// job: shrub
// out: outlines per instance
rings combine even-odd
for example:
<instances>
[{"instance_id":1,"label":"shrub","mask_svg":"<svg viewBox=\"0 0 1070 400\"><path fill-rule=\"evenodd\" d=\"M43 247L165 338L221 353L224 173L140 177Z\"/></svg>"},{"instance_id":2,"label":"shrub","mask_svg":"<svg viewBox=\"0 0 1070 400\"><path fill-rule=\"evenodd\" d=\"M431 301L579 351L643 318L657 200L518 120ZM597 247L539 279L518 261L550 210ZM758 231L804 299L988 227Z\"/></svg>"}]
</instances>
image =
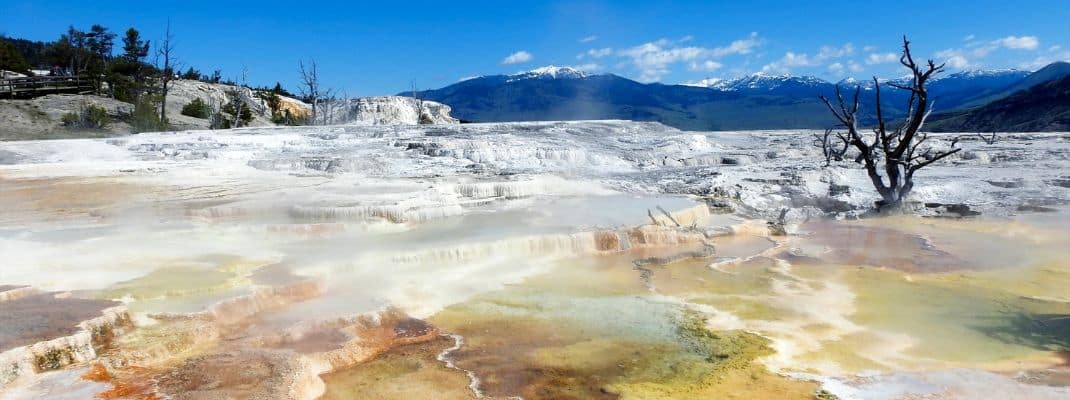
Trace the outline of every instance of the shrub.
<instances>
[{"instance_id":1,"label":"shrub","mask_svg":"<svg viewBox=\"0 0 1070 400\"><path fill-rule=\"evenodd\" d=\"M169 129L167 122L159 116L158 112L159 96L143 95L135 103L134 111L129 117L129 121L132 133L150 132L157 131L165 131Z\"/></svg>"},{"instance_id":2,"label":"shrub","mask_svg":"<svg viewBox=\"0 0 1070 400\"><path fill-rule=\"evenodd\" d=\"M212 108L205 102L199 98L195 98L188 104L183 107L180 114L202 119L207 119L212 113Z\"/></svg>"},{"instance_id":3,"label":"shrub","mask_svg":"<svg viewBox=\"0 0 1070 400\"><path fill-rule=\"evenodd\" d=\"M228 121L226 128L229 128L235 126L234 122L239 119L241 123L240 126L247 126L252 121L253 117L251 109L237 93L232 93L233 100L222 107L222 112L225 114Z\"/></svg>"},{"instance_id":4,"label":"shrub","mask_svg":"<svg viewBox=\"0 0 1070 400\"><path fill-rule=\"evenodd\" d=\"M97 130L105 128L110 121L108 114L106 109L100 106L92 104L82 104L77 112L68 113L62 116L62 124L69 129L90 129Z\"/></svg>"}]
</instances>

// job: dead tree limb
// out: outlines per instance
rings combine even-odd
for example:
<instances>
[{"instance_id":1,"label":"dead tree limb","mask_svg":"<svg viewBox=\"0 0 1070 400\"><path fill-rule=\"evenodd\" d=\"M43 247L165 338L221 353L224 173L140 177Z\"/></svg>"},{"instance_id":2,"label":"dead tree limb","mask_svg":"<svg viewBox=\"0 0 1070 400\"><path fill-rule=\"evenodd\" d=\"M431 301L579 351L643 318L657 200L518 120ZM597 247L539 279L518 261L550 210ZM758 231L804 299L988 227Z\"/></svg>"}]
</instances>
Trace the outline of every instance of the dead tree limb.
<instances>
[{"instance_id":1,"label":"dead tree limb","mask_svg":"<svg viewBox=\"0 0 1070 400\"><path fill-rule=\"evenodd\" d=\"M983 140L986 144L991 145L995 144L998 140L997 135L996 137L996 132L992 132L990 135L986 136L985 135L980 133L976 134L979 137Z\"/></svg>"}]
</instances>

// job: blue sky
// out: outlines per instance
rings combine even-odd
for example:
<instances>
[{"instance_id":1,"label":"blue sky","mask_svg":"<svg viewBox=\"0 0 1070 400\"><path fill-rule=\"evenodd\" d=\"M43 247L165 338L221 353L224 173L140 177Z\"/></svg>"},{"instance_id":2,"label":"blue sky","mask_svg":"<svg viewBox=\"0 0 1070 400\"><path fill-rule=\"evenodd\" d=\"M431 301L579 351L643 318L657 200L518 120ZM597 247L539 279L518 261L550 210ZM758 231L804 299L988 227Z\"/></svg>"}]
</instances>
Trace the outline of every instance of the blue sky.
<instances>
[{"instance_id":1,"label":"blue sky","mask_svg":"<svg viewBox=\"0 0 1070 400\"><path fill-rule=\"evenodd\" d=\"M412 80L421 88L438 88L471 76L518 72L550 64L575 66L599 73L612 73L638 80L680 83L709 78L729 78L760 71L818 76L827 79L902 75L895 62L901 34L910 35L916 54L948 62L952 69L1036 68L1054 60L1070 60L1070 4L1064 0L919 2L915 1L848 2L786 1L458 1L298 2L186 1L165 4L149 1L4 1L0 5L0 34L39 40L53 40L70 25L85 29L97 22L119 32L133 25L151 39L158 39L170 17L181 61L207 72L219 67L225 77L235 78L247 66L251 84L269 85L279 81L292 90L297 87L297 60L315 57L326 85L345 90L350 96L391 94L408 89Z\"/></svg>"}]
</instances>

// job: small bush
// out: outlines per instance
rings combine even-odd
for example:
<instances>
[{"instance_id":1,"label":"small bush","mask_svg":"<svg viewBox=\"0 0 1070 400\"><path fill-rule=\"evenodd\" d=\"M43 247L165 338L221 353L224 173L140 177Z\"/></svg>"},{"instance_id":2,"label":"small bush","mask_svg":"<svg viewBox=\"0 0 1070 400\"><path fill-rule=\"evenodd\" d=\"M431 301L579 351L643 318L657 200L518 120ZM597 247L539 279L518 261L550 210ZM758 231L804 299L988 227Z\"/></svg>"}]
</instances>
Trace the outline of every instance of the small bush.
<instances>
[{"instance_id":1,"label":"small bush","mask_svg":"<svg viewBox=\"0 0 1070 400\"><path fill-rule=\"evenodd\" d=\"M110 121L106 108L92 104L83 104L77 112L68 113L62 116L62 124L69 129L97 130L105 128Z\"/></svg>"},{"instance_id":2,"label":"small bush","mask_svg":"<svg viewBox=\"0 0 1070 400\"><path fill-rule=\"evenodd\" d=\"M135 107L133 112L129 117L132 133L150 132L157 131L165 131L169 129L169 126L165 120L160 118L158 113L159 97L155 96L144 95L135 102Z\"/></svg>"},{"instance_id":3,"label":"small bush","mask_svg":"<svg viewBox=\"0 0 1070 400\"><path fill-rule=\"evenodd\" d=\"M188 104L183 107L180 114L202 119L207 119L212 113L212 108L205 102L199 98L195 98Z\"/></svg>"},{"instance_id":4,"label":"small bush","mask_svg":"<svg viewBox=\"0 0 1070 400\"><path fill-rule=\"evenodd\" d=\"M211 114L210 118L209 129L228 129L232 128L232 121L228 114L224 114L223 112L216 112Z\"/></svg>"},{"instance_id":5,"label":"small bush","mask_svg":"<svg viewBox=\"0 0 1070 400\"><path fill-rule=\"evenodd\" d=\"M226 129L241 126L246 126L252 121L253 117L250 107L241 99L237 93L232 93L233 100L222 107L223 119L225 123L221 124L222 129ZM240 124L234 123L240 120Z\"/></svg>"}]
</instances>

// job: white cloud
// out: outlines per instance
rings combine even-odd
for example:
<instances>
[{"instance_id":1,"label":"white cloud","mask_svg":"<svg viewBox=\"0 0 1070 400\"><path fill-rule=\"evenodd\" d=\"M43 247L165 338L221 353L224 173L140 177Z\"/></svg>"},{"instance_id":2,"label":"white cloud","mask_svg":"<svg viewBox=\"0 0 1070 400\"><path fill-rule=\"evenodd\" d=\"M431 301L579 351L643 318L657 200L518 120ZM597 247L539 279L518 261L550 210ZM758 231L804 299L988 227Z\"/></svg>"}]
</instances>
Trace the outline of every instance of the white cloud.
<instances>
[{"instance_id":1,"label":"white cloud","mask_svg":"<svg viewBox=\"0 0 1070 400\"><path fill-rule=\"evenodd\" d=\"M958 49L945 49L936 53L935 56L938 60L942 60L949 67L957 69L961 69L973 66L974 64L970 58L979 58L984 56L972 52L968 53Z\"/></svg>"},{"instance_id":2,"label":"white cloud","mask_svg":"<svg viewBox=\"0 0 1070 400\"><path fill-rule=\"evenodd\" d=\"M612 54L614 49L606 47L608 48L596 49L591 49L586 52L586 56L587 55L593 58L601 58Z\"/></svg>"},{"instance_id":3,"label":"white cloud","mask_svg":"<svg viewBox=\"0 0 1070 400\"><path fill-rule=\"evenodd\" d=\"M953 68L960 69L969 67L971 65L969 61L964 57L960 55L953 55L946 60L947 65Z\"/></svg>"},{"instance_id":4,"label":"white cloud","mask_svg":"<svg viewBox=\"0 0 1070 400\"><path fill-rule=\"evenodd\" d=\"M851 61L848 61L848 69L852 72L862 72L865 68L860 64L853 60L849 60Z\"/></svg>"},{"instance_id":5,"label":"white cloud","mask_svg":"<svg viewBox=\"0 0 1070 400\"><path fill-rule=\"evenodd\" d=\"M525 63L530 61L534 58L532 54L524 50L520 50L506 57L502 60L501 64L506 65Z\"/></svg>"},{"instance_id":6,"label":"white cloud","mask_svg":"<svg viewBox=\"0 0 1070 400\"><path fill-rule=\"evenodd\" d=\"M786 52L783 57L762 67L762 72L787 74L790 73L792 68L807 67L817 67L823 65L829 61L842 58L850 55L854 53L854 47L852 43L848 43L838 47L832 46L822 46L814 57L804 53Z\"/></svg>"},{"instance_id":7,"label":"white cloud","mask_svg":"<svg viewBox=\"0 0 1070 400\"><path fill-rule=\"evenodd\" d=\"M967 35L961 39L965 42L969 42L972 41L977 37L973 34L968 34L970 35Z\"/></svg>"},{"instance_id":8,"label":"white cloud","mask_svg":"<svg viewBox=\"0 0 1070 400\"><path fill-rule=\"evenodd\" d=\"M863 52L869 53L872 52L876 51L878 48L877 46L871 45L865 45L863 48Z\"/></svg>"},{"instance_id":9,"label":"white cloud","mask_svg":"<svg viewBox=\"0 0 1070 400\"><path fill-rule=\"evenodd\" d=\"M707 72L717 70L724 65L720 63L712 60L706 60L701 62L691 62L689 65L689 70L694 71L705 71Z\"/></svg>"},{"instance_id":10,"label":"white cloud","mask_svg":"<svg viewBox=\"0 0 1070 400\"><path fill-rule=\"evenodd\" d=\"M734 54L748 54L753 51L754 48L761 45L762 41L758 36L757 32L751 32L748 38L736 40L730 43L729 46L720 48L712 49L717 57Z\"/></svg>"},{"instance_id":11,"label":"white cloud","mask_svg":"<svg viewBox=\"0 0 1070 400\"><path fill-rule=\"evenodd\" d=\"M888 63L892 63L898 61L899 55L890 52L888 53L873 53L869 54L865 60L866 65L872 65Z\"/></svg>"},{"instance_id":12,"label":"white cloud","mask_svg":"<svg viewBox=\"0 0 1070 400\"><path fill-rule=\"evenodd\" d=\"M817 56L817 59L824 60L844 57L854 54L854 46L850 42L840 47L826 46L821 47Z\"/></svg>"},{"instance_id":13,"label":"white cloud","mask_svg":"<svg viewBox=\"0 0 1070 400\"><path fill-rule=\"evenodd\" d=\"M761 40L756 32L752 32L748 37L734 41L723 47L710 48L697 46L677 46L680 42L667 39L662 39L615 52L619 56L627 59L640 73L639 81L657 81L670 72L669 66L676 63L686 62L698 68L710 68L720 64L713 59L730 55L751 53L753 49L761 44Z\"/></svg>"},{"instance_id":14,"label":"white cloud","mask_svg":"<svg viewBox=\"0 0 1070 400\"><path fill-rule=\"evenodd\" d=\"M1036 70L1055 62L1059 61L1070 62L1070 51L1059 51L1060 47L1050 52L1052 53L1036 57L1032 60L1020 63L1018 66L1023 69Z\"/></svg>"},{"instance_id":15,"label":"white cloud","mask_svg":"<svg viewBox=\"0 0 1070 400\"><path fill-rule=\"evenodd\" d=\"M838 62L837 62L830 64L828 67L829 72L833 73L834 74L841 74L844 72L845 68L843 64Z\"/></svg>"},{"instance_id":16,"label":"white cloud","mask_svg":"<svg viewBox=\"0 0 1070 400\"><path fill-rule=\"evenodd\" d=\"M678 40L680 43L692 41L695 38L691 35L685 35Z\"/></svg>"},{"instance_id":17,"label":"white cloud","mask_svg":"<svg viewBox=\"0 0 1070 400\"><path fill-rule=\"evenodd\" d=\"M1001 46L1010 49L1036 50L1039 45L1039 39L1035 36L1009 36L994 41Z\"/></svg>"},{"instance_id":18,"label":"white cloud","mask_svg":"<svg viewBox=\"0 0 1070 400\"><path fill-rule=\"evenodd\" d=\"M1039 39L1035 36L1009 36L989 41L976 41L972 34L963 39L968 42L963 48L952 48L943 50L936 53L936 57L944 60L949 67L959 69L980 66L979 60L988 56L999 49L1036 51L1040 45Z\"/></svg>"},{"instance_id":19,"label":"white cloud","mask_svg":"<svg viewBox=\"0 0 1070 400\"><path fill-rule=\"evenodd\" d=\"M598 36L593 35L582 38L578 40L578 42L583 43L587 43L592 42L598 39Z\"/></svg>"}]
</instances>

